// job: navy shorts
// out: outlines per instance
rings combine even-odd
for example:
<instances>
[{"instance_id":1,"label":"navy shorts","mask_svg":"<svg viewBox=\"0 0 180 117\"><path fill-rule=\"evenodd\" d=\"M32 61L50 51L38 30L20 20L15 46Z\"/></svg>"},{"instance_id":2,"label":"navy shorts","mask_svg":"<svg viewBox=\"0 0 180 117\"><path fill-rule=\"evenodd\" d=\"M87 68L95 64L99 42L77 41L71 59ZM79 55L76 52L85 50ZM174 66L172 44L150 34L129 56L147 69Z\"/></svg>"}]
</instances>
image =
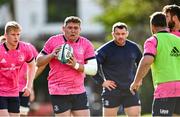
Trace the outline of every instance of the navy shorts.
<instances>
[{"instance_id":1,"label":"navy shorts","mask_svg":"<svg viewBox=\"0 0 180 117\"><path fill-rule=\"evenodd\" d=\"M27 107L29 107L29 95L28 97L22 96L24 92L19 92L20 106Z\"/></svg>"},{"instance_id":2,"label":"navy shorts","mask_svg":"<svg viewBox=\"0 0 180 117\"><path fill-rule=\"evenodd\" d=\"M125 108L133 106L140 106L140 102L138 94L132 95L132 93L128 90L130 89L122 89L124 90L114 89L116 90L108 91L107 90L103 93L102 98L102 102L104 107L107 108L112 108L117 107L121 105Z\"/></svg>"},{"instance_id":3,"label":"navy shorts","mask_svg":"<svg viewBox=\"0 0 180 117\"><path fill-rule=\"evenodd\" d=\"M86 93L82 93L82 94L64 95L51 95L51 100L53 107L53 109L56 114L64 112L68 110L81 110L88 109L89 107L88 101Z\"/></svg>"},{"instance_id":4,"label":"navy shorts","mask_svg":"<svg viewBox=\"0 0 180 117\"><path fill-rule=\"evenodd\" d=\"M153 104L152 115L155 116L172 116L174 114L180 114L180 97L173 97L169 98L164 98L154 99Z\"/></svg>"},{"instance_id":5,"label":"navy shorts","mask_svg":"<svg viewBox=\"0 0 180 117\"><path fill-rule=\"evenodd\" d=\"M19 109L19 97L1 97L0 95L0 109L6 109L9 111L7 112L15 113L19 113L20 112Z\"/></svg>"}]
</instances>

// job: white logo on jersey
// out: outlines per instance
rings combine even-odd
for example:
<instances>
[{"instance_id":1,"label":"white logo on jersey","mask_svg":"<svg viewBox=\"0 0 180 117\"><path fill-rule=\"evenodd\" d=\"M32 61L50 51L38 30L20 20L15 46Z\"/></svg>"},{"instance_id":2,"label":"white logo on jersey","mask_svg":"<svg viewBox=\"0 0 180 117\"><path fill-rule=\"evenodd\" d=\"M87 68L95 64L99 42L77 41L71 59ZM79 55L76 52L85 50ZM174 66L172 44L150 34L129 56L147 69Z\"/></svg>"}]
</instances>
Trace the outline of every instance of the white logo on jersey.
<instances>
[{"instance_id":1,"label":"white logo on jersey","mask_svg":"<svg viewBox=\"0 0 180 117\"><path fill-rule=\"evenodd\" d=\"M54 105L54 111L58 111L59 109L58 105Z\"/></svg>"},{"instance_id":2,"label":"white logo on jersey","mask_svg":"<svg viewBox=\"0 0 180 117\"><path fill-rule=\"evenodd\" d=\"M169 110L161 109L160 108L160 113L163 114L168 114L169 112Z\"/></svg>"},{"instance_id":3,"label":"white logo on jersey","mask_svg":"<svg viewBox=\"0 0 180 117\"><path fill-rule=\"evenodd\" d=\"M12 67L15 67L15 64L11 64Z\"/></svg>"},{"instance_id":4,"label":"white logo on jersey","mask_svg":"<svg viewBox=\"0 0 180 117\"><path fill-rule=\"evenodd\" d=\"M83 54L84 51L82 47L81 46L78 50L79 54Z\"/></svg>"},{"instance_id":5,"label":"white logo on jersey","mask_svg":"<svg viewBox=\"0 0 180 117\"><path fill-rule=\"evenodd\" d=\"M105 100L104 105L109 106L109 101L107 100Z\"/></svg>"},{"instance_id":6,"label":"white logo on jersey","mask_svg":"<svg viewBox=\"0 0 180 117\"><path fill-rule=\"evenodd\" d=\"M19 57L19 61L24 61L24 56L23 55L19 55L18 59Z\"/></svg>"},{"instance_id":7,"label":"white logo on jersey","mask_svg":"<svg viewBox=\"0 0 180 117\"><path fill-rule=\"evenodd\" d=\"M0 63L7 63L7 61L3 58Z\"/></svg>"},{"instance_id":8,"label":"white logo on jersey","mask_svg":"<svg viewBox=\"0 0 180 117\"><path fill-rule=\"evenodd\" d=\"M89 102L87 100L86 106L89 106Z\"/></svg>"}]
</instances>

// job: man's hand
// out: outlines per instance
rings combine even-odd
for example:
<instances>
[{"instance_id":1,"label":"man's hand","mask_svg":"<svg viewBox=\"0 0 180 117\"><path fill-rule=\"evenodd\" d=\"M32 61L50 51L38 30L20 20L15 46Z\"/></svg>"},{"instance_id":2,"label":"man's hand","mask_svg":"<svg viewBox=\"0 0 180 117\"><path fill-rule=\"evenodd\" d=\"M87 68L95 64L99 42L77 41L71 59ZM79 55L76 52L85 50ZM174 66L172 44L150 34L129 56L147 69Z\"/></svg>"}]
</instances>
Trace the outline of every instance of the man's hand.
<instances>
[{"instance_id":1,"label":"man's hand","mask_svg":"<svg viewBox=\"0 0 180 117\"><path fill-rule=\"evenodd\" d=\"M77 61L76 60L73 55L69 60L67 64L66 62L66 64L74 68Z\"/></svg>"},{"instance_id":2,"label":"man's hand","mask_svg":"<svg viewBox=\"0 0 180 117\"><path fill-rule=\"evenodd\" d=\"M113 88L114 90L117 86L114 81L109 80L105 80L107 81L104 81L102 85L103 87L108 89L110 92Z\"/></svg>"},{"instance_id":3,"label":"man's hand","mask_svg":"<svg viewBox=\"0 0 180 117\"><path fill-rule=\"evenodd\" d=\"M139 89L142 84L142 81L141 81L138 83L133 82L130 87L130 90L133 95L135 95L135 94Z\"/></svg>"},{"instance_id":4,"label":"man's hand","mask_svg":"<svg viewBox=\"0 0 180 117\"><path fill-rule=\"evenodd\" d=\"M31 89L26 87L23 89L24 94L23 92L23 96L27 97L30 96L31 92Z\"/></svg>"},{"instance_id":5,"label":"man's hand","mask_svg":"<svg viewBox=\"0 0 180 117\"><path fill-rule=\"evenodd\" d=\"M59 52L62 48L62 46L55 48L51 54L53 57L54 58L58 59L56 58L58 58L58 54Z\"/></svg>"}]
</instances>

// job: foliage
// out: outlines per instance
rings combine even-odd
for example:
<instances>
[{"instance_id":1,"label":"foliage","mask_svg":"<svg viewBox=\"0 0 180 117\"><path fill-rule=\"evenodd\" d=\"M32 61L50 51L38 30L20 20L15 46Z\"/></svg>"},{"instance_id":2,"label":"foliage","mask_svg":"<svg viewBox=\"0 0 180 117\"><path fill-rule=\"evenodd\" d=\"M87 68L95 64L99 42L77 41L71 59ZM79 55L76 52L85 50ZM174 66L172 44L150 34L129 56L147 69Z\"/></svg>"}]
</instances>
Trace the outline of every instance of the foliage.
<instances>
[{"instance_id":1,"label":"foliage","mask_svg":"<svg viewBox=\"0 0 180 117\"><path fill-rule=\"evenodd\" d=\"M139 31L146 35L150 34L149 28L148 30L146 29L136 30L136 26L140 26L145 27L149 26L149 17L153 12L157 11L161 11L164 5L171 4L176 4L180 3L176 0L96 0L103 9L103 11L100 15L95 18L96 21L102 24L105 28L107 39L109 36L110 38L109 33L111 30L112 25L116 22L120 21L126 23L127 23L130 28L130 29L134 29L137 33ZM131 32L129 36L134 38L134 36L131 36ZM140 39L138 37L134 39L136 40ZM143 44L144 41L141 41L140 44ZM143 36L142 33L141 36ZM133 30L132 32L134 33Z\"/></svg>"},{"instance_id":2,"label":"foliage","mask_svg":"<svg viewBox=\"0 0 180 117\"><path fill-rule=\"evenodd\" d=\"M161 10L163 6L169 3L171 3L170 0L149 0L97 0L97 2L101 5L103 9L103 13L97 17L97 21L98 21L104 25L108 31L109 31L113 23L120 21L124 22L131 26L135 26L137 24L146 24L150 14L155 11L160 10Z\"/></svg>"}]
</instances>

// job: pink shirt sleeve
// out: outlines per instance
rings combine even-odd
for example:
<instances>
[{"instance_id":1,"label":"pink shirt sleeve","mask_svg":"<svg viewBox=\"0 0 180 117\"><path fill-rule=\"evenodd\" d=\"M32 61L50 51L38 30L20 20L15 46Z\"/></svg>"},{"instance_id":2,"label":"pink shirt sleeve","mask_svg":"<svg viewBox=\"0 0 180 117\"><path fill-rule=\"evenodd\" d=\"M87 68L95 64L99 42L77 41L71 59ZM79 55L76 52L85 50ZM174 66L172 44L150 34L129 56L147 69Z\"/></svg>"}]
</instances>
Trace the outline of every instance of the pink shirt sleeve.
<instances>
[{"instance_id":1,"label":"pink shirt sleeve","mask_svg":"<svg viewBox=\"0 0 180 117\"><path fill-rule=\"evenodd\" d=\"M57 35L55 36L53 36L49 38L47 42L46 42L42 51L43 51L47 54L48 54L52 53L54 49L60 45L62 44L60 43L62 43L60 38L63 38L61 36Z\"/></svg>"},{"instance_id":2,"label":"pink shirt sleeve","mask_svg":"<svg viewBox=\"0 0 180 117\"><path fill-rule=\"evenodd\" d=\"M26 53L26 61L27 63L31 62L34 58L33 53L29 45L30 44L25 43L23 49L25 49Z\"/></svg>"},{"instance_id":3,"label":"pink shirt sleeve","mask_svg":"<svg viewBox=\"0 0 180 117\"><path fill-rule=\"evenodd\" d=\"M94 47L90 41L88 40L87 39L88 44L87 42L87 48L85 54L85 60L89 59L90 58L95 57L95 54Z\"/></svg>"},{"instance_id":4,"label":"pink shirt sleeve","mask_svg":"<svg viewBox=\"0 0 180 117\"><path fill-rule=\"evenodd\" d=\"M30 45L30 46L32 50L33 56L36 57L37 57L38 53L37 49L31 44Z\"/></svg>"},{"instance_id":5,"label":"pink shirt sleeve","mask_svg":"<svg viewBox=\"0 0 180 117\"><path fill-rule=\"evenodd\" d=\"M157 45L157 41L155 37L153 36L149 38L145 41L144 46L144 55L151 55L155 56L156 54L157 49L156 51Z\"/></svg>"}]
</instances>

